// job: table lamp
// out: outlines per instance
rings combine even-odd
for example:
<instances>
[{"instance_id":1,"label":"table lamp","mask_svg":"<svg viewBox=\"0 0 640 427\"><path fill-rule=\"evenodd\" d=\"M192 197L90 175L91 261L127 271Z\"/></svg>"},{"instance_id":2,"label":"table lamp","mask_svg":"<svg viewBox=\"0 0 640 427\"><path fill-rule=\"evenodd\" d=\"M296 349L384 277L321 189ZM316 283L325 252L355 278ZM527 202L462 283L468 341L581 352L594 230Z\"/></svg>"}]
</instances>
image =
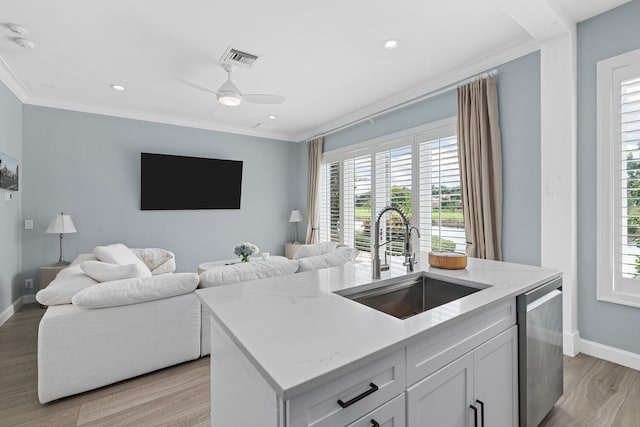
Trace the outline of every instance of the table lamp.
<instances>
[{"instance_id":1,"label":"table lamp","mask_svg":"<svg viewBox=\"0 0 640 427\"><path fill-rule=\"evenodd\" d=\"M298 243L298 236L297 223L302 222L302 216L300 211L296 209L295 209L291 211L291 212L289 220L290 223L294 223L295 225L294 243Z\"/></svg>"},{"instance_id":2,"label":"table lamp","mask_svg":"<svg viewBox=\"0 0 640 427\"><path fill-rule=\"evenodd\" d=\"M56 266L69 265L69 262L64 261L62 245L63 235L69 233L76 233L76 229L70 215L65 215L64 213L60 213L55 216L47 228L46 233L51 234L59 234L60 244L60 252L59 261L54 265Z\"/></svg>"}]
</instances>

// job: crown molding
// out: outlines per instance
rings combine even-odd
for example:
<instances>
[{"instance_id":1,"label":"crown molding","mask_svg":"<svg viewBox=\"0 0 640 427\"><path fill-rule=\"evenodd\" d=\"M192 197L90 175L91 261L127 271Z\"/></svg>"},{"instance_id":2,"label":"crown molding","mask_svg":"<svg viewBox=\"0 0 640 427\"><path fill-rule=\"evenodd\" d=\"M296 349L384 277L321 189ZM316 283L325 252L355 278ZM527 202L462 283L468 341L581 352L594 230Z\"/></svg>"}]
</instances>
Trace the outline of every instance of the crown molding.
<instances>
[{"instance_id":1,"label":"crown molding","mask_svg":"<svg viewBox=\"0 0 640 427\"><path fill-rule=\"evenodd\" d=\"M0 55L0 79L15 96L23 103L30 97L30 93L26 87L13 71L3 58Z\"/></svg>"},{"instance_id":2,"label":"crown molding","mask_svg":"<svg viewBox=\"0 0 640 427\"><path fill-rule=\"evenodd\" d=\"M36 97L28 97L23 103L30 105L88 113L156 123L172 125L235 134L264 138L289 142L293 142L288 134L276 132L263 132L234 126L218 124L176 116L165 115L134 110L118 109L74 103L69 102Z\"/></svg>"},{"instance_id":3,"label":"crown molding","mask_svg":"<svg viewBox=\"0 0 640 427\"><path fill-rule=\"evenodd\" d=\"M293 136L295 141L302 142L352 123L354 124L376 114L437 91L448 86L453 85L470 77L487 71L495 67L540 49L540 43L534 40L527 42L471 62L442 73L436 77L379 101L352 112L338 119L326 123L308 132L302 132Z\"/></svg>"}]
</instances>

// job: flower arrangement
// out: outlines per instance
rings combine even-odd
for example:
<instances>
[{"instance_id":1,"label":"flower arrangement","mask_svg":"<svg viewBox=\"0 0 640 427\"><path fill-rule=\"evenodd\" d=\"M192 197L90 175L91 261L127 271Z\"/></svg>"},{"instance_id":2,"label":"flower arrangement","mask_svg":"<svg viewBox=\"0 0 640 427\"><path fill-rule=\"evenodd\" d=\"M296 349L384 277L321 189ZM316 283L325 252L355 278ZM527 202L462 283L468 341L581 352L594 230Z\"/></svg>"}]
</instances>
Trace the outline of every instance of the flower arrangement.
<instances>
[{"instance_id":1,"label":"flower arrangement","mask_svg":"<svg viewBox=\"0 0 640 427\"><path fill-rule=\"evenodd\" d=\"M249 262L249 256L257 254L259 252L259 248L255 245L249 242L245 242L235 247L234 254L240 257L242 262Z\"/></svg>"}]
</instances>

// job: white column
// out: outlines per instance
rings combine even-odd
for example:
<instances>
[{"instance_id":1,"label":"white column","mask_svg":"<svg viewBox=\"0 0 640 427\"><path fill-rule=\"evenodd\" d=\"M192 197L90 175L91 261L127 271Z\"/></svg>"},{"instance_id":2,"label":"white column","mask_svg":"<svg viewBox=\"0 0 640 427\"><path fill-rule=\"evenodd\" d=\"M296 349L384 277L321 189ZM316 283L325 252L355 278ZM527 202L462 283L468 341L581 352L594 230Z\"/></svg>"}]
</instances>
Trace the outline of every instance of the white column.
<instances>
[{"instance_id":1,"label":"white column","mask_svg":"<svg viewBox=\"0 0 640 427\"><path fill-rule=\"evenodd\" d=\"M541 232L541 265L563 271L563 309L564 353L573 356L578 353L577 342L579 337L577 318L577 214L576 210L577 192L577 160L576 65L576 35L574 26L569 32L541 43Z\"/></svg>"}]
</instances>

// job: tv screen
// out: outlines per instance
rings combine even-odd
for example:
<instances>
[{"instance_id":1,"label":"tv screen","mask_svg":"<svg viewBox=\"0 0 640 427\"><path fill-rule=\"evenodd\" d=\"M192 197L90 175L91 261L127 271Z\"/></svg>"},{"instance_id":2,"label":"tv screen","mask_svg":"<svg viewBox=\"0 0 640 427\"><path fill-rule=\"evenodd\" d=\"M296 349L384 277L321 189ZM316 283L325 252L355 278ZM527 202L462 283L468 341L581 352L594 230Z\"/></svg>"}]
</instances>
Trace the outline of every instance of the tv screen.
<instances>
[{"instance_id":1,"label":"tv screen","mask_svg":"<svg viewBox=\"0 0 640 427\"><path fill-rule=\"evenodd\" d=\"M145 153L141 153L141 210L183 210L206 209L240 209L243 161L239 161Z\"/></svg>"}]
</instances>

